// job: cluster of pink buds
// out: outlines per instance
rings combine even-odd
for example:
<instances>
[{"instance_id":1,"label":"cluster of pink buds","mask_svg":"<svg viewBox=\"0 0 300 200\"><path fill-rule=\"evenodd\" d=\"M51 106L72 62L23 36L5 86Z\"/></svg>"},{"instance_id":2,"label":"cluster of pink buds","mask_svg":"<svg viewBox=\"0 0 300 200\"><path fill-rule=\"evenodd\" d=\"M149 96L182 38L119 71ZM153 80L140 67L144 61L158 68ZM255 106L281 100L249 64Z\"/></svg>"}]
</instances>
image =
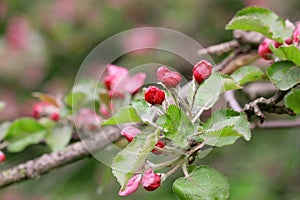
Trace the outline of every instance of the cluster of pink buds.
<instances>
[{"instance_id":1,"label":"cluster of pink buds","mask_svg":"<svg viewBox=\"0 0 300 200\"><path fill-rule=\"evenodd\" d=\"M41 118L42 117L48 117L53 120L56 121L58 121L60 118L60 109L57 107L47 102L39 102L35 104L34 103L33 110L33 117L37 119Z\"/></svg>"},{"instance_id":2,"label":"cluster of pink buds","mask_svg":"<svg viewBox=\"0 0 300 200\"><path fill-rule=\"evenodd\" d=\"M277 48L281 46L282 44L276 41L272 40L268 38L265 38L261 44L260 44L258 48L258 52L260 56L261 57L267 60L271 60L272 58L272 52L270 48L270 45L274 45L275 48ZM296 26L295 31L294 29L293 35L291 38L287 38L284 43L287 45L289 45L293 44L293 43L297 45L299 43L300 39L300 24L299 22Z\"/></svg>"},{"instance_id":3,"label":"cluster of pink buds","mask_svg":"<svg viewBox=\"0 0 300 200\"><path fill-rule=\"evenodd\" d=\"M272 58L272 52L270 48L270 45L274 45L276 49L277 48L282 45L281 44L273 40L267 38L266 37L260 45L259 44L258 52L261 57L267 60L273 59Z\"/></svg>"},{"instance_id":4,"label":"cluster of pink buds","mask_svg":"<svg viewBox=\"0 0 300 200\"><path fill-rule=\"evenodd\" d=\"M120 190L119 193L120 196L126 196L135 192L139 187L142 182L142 186L148 191L153 191L160 187L161 181L161 175L158 174L154 172L152 168L148 168L150 169L145 170L143 174L137 174L132 177L127 184L125 190L123 191Z\"/></svg>"},{"instance_id":5,"label":"cluster of pink buds","mask_svg":"<svg viewBox=\"0 0 300 200\"><path fill-rule=\"evenodd\" d=\"M6 158L5 153L4 155L3 151L0 151L0 163L4 162Z\"/></svg>"},{"instance_id":6,"label":"cluster of pink buds","mask_svg":"<svg viewBox=\"0 0 300 200\"><path fill-rule=\"evenodd\" d=\"M157 71L157 77L158 81L160 81L168 88L174 88L178 86L179 85L181 81L181 77L179 73L174 71L169 70L166 66L161 66Z\"/></svg>"},{"instance_id":7,"label":"cluster of pink buds","mask_svg":"<svg viewBox=\"0 0 300 200\"><path fill-rule=\"evenodd\" d=\"M122 135L126 138L128 142L132 142L133 138L137 135L142 132L141 130L135 127L132 126L128 126L126 127L121 130L121 135ZM155 146L162 149L163 148L165 147L165 143L162 141L158 141ZM162 153L161 151L154 149L153 148L152 153L157 154L157 155Z\"/></svg>"}]
</instances>

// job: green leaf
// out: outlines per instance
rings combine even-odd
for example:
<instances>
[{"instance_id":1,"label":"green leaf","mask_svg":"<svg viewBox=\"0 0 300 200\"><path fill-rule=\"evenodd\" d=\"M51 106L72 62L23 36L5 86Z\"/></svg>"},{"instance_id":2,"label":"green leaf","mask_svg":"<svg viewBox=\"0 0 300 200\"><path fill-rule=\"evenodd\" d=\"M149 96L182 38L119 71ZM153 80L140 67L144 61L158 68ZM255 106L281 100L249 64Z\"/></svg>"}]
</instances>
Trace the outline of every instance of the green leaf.
<instances>
[{"instance_id":1,"label":"green leaf","mask_svg":"<svg viewBox=\"0 0 300 200\"><path fill-rule=\"evenodd\" d=\"M241 87L239 84L235 83L233 79L231 77L217 73L213 73L203 84L202 83L196 93L195 100L193 108L193 113L197 113L199 109L206 110L210 108L215 104L218 99L220 94L226 91L240 89Z\"/></svg>"},{"instance_id":2,"label":"green leaf","mask_svg":"<svg viewBox=\"0 0 300 200\"><path fill-rule=\"evenodd\" d=\"M48 129L47 136L46 134L45 138L47 145L49 145L52 150L53 151L57 151L63 149L70 141L72 137L72 129L70 126L66 125L62 125L54 127L52 129Z\"/></svg>"},{"instance_id":3,"label":"green leaf","mask_svg":"<svg viewBox=\"0 0 300 200\"><path fill-rule=\"evenodd\" d=\"M16 120L10 125L10 126L7 133L3 139L9 143L7 147L9 152L17 152L21 151L31 144L35 144L39 143L45 136L46 132L46 128L33 119L29 118L24 118Z\"/></svg>"},{"instance_id":4,"label":"green leaf","mask_svg":"<svg viewBox=\"0 0 300 200\"><path fill-rule=\"evenodd\" d=\"M300 83L300 67L296 66L293 62L287 61L281 61L273 64L268 68L267 73L268 76L275 86L281 90L287 90L291 88L297 84Z\"/></svg>"},{"instance_id":5,"label":"green leaf","mask_svg":"<svg viewBox=\"0 0 300 200\"><path fill-rule=\"evenodd\" d=\"M240 83L238 84L243 85L247 83L256 81L264 79L264 73L260 68L252 66L245 66L240 68L235 71L234 72L231 76L235 82Z\"/></svg>"},{"instance_id":6,"label":"green leaf","mask_svg":"<svg viewBox=\"0 0 300 200\"><path fill-rule=\"evenodd\" d=\"M0 127L0 140L1 142L6 135L8 131L11 124L11 122L5 122L1 124Z\"/></svg>"},{"instance_id":7,"label":"green leaf","mask_svg":"<svg viewBox=\"0 0 300 200\"><path fill-rule=\"evenodd\" d=\"M219 147L222 146L232 144L240 137L243 137L248 142L251 138L251 131L249 127L249 123L244 113L240 113L229 109L220 109L212 114L211 118L209 118L203 126L205 131L204 135L206 143L210 145L215 145ZM217 139L219 135L219 141Z\"/></svg>"},{"instance_id":8,"label":"green leaf","mask_svg":"<svg viewBox=\"0 0 300 200\"><path fill-rule=\"evenodd\" d=\"M248 7L243 9L237 13L234 17L226 26L226 30L238 29L248 31L253 31L261 33L267 37L277 41L283 43L285 39L291 37L293 32L294 27L292 26L290 22L286 21L277 15L273 12L267 9L258 7Z\"/></svg>"},{"instance_id":9,"label":"green leaf","mask_svg":"<svg viewBox=\"0 0 300 200\"><path fill-rule=\"evenodd\" d=\"M133 122L142 122L141 118L140 117L134 108L130 106L126 107L122 107L118 110L114 116L107 120L105 120L102 122L102 126L113 125L128 123Z\"/></svg>"},{"instance_id":10,"label":"green leaf","mask_svg":"<svg viewBox=\"0 0 300 200\"><path fill-rule=\"evenodd\" d=\"M182 177L177 179L173 184L173 190L177 197L182 200L225 200L229 198L230 192L230 186L228 181L226 177L222 174L214 169L207 166L199 166L191 173L189 177Z\"/></svg>"},{"instance_id":11,"label":"green leaf","mask_svg":"<svg viewBox=\"0 0 300 200\"><path fill-rule=\"evenodd\" d=\"M280 46L279 48L275 48L274 45L270 45L270 48L272 51L280 60L285 61L291 61L297 65L300 66L300 51L297 47L293 46Z\"/></svg>"},{"instance_id":12,"label":"green leaf","mask_svg":"<svg viewBox=\"0 0 300 200\"><path fill-rule=\"evenodd\" d=\"M221 147L226 145L230 145L234 143L235 143L236 140L242 136L244 135L240 134L235 130L233 125L229 126L225 126L224 128L216 130L210 131L205 132L204 136L205 138L205 143L212 146Z\"/></svg>"},{"instance_id":13,"label":"green leaf","mask_svg":"<svg viewBox=\"0 0 300 200\"><path fill-rule=\"evenodd\" d=\"M74 112L76 112L80 109L84 107L89 108L94 108L95 104L95 103L100 101L100 99L97 92L100 87L98 83L91 79L83 79L77 83L76 84L70 92L66 95L64 100L67 106L71 107Z\"/></svg>"},{"instance_id":14,"label":"green leaf","mask_svg":"<svg viewBox=\"0 0 300 200\"><path fill-rule=\"evenodd\" d=\"M291 109L297 114L299 114L300 112L300 89L294 89L292 90L286 95L284 99L285 103L286 106Z\"/></svg>"},{"instance_id":15,"label":"green leaf","mask_svg":"<svg viewBox=\"0 0 300 200\"><path fill-rule=\"evenodd\" d=\"M166 112L166 114L159 117L158 121L157 119L157 124L163 128L164 136L172 140L175 144L180 146L184 148L188 145L188 140L195 132L196 127L194 126L184 112L180 109L174 105L170 105Z\"/></svg>"},{"instance_id":16,"label":"green leaf","mask_svg":"<svg viewBox=\"0 0 300 200\"><path fill-rule=\"evenodd\" d=\"M132 107L136 110L137 113L140 117L142 121L147 122L152 122L154 117L156 114L146 101L143 99L136 99L138 100L133 100L131 103Z\"/></svg>"},{"instance_id":17,"label":"green leaf","mask_svg":"<svg viewBox=\"0 0 300 200\"><path fill-rule=\"evenodd\" d=\"M145 160L150 152L151 152L158 140L158 133L148 134L150 133L139 133L134 139L134 140L125 147L122 151L117 154L113 161L112 166L113 173L114 175L117 179L121 186L121 189L124 190L126 185L129 180L134 174L138 172L139 168L145 163Z\"/></svg>"}]
</instances>

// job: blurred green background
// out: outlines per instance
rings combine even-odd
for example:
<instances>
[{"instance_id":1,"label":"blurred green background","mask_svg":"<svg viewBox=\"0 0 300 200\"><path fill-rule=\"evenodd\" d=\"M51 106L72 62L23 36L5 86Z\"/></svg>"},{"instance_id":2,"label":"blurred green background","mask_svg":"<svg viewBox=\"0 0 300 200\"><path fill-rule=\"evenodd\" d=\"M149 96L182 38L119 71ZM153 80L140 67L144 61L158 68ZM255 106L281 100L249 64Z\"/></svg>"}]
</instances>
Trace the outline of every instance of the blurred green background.
<instances>
[{"instance_id":1,"label":"blurred green background","mask_svg":"<svg viewBox=\"0 0 300 200\"><path fill-rule=\"evenodd\" d=\"M31 95L32 91L40 91L55 95L59 93L65 94L72 87L74 79L79 68L84 59L93 48L102 41L115 34L133 28L148 26L153 26L169 28L186 34L199 42L203 47L231 39L231 32L224 29L225 25L238 10L246 6L255 4L272 9L280 15L294 22L300 19L300 1L296 0L283 1L279 0L216 0L212 1L198 0L165 0L161 1L141 0L43 0L32 0L12 1L0 0L0 99L7 103L6 109L1 113L0 120L8 120L23 116L31 115L31 109L34 101ZM299 129L254 130L253 139L249 142L240 141L234 145L220 149L215 149L205 158L199 162L214 167L221 171L229 178L231 185L231 200L246 200L258 199L269 200L292 200L300 199L300 170L299 144L300 140ZM96 159L90 158L54 171L37 179L9 187L0 191L0 200L44 200L121 199L117 194L120 186L111 175L110 169L102 165ZM141 189L136 193L123 199L153 199L158 198L162 200L175 199L171 190L171 179L155 192L146 192ZM7 154L8 162L0 166L3 169L49 151L49 149L37 145L29 148L20 154ZM123 56L117 63L123 66L130 67L143 63L153 62L151 55L138 55ZM165 62L184 73L186 63L162 54L160 62Z\"/></svg>"}]
</instances>

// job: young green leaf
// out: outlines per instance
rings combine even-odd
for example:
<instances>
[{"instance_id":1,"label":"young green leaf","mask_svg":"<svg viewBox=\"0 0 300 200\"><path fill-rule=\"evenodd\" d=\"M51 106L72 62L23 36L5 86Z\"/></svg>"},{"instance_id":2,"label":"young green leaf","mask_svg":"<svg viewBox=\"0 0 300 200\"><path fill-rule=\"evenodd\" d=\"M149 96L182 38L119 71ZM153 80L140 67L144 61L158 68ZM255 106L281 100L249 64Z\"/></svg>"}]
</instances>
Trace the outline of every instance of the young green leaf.
<instances>
[{"instance_id":1,"label":"young green leaf","mask_svg":"<svg viewBox=\"0 0 300 200\"><path fill-rule=\"evenodd\" d=\"M146 159L148 155L154 147L158 140L158 133L148 134L150 133L139 133L134 139L131 143L130 143L121 151L120 151L114 159L112 164L112 168L114 176L116 177L122 188L122 190L124 190L126 185L129 180L134 174L138 172L139 168L145 163L145 159Z\"/></svg>"},{"instance_id":2,"label":"young green leaf","mask_svg":"<svg viewBox=\"0 0 300 200\"><path fill-rule=\"evenodd\" d=\"M197 91L195 98L193 109L193 113L197 112L199 109L206 110L210 108L215 104L218 99L220 94L226 91L240 89L241 87L240 85L235 82L234 81L231 77L217 73L214 73L201 85Z\"/></svg>"},{"instance_id":3,"label":"young green leaf","mask_svg":"<svg viewBox=\"0 0 300 200\"><path fill-rule=\"evenodd\" d=\"M184 148L188 145L188 140L195 132L196 127L194 126L184 112L179 108L174 105L170 105L165 115L160 116L158 120L157 119L157 124L163 128L164 136L170 139L176 144Z\"/></svg>"},{"instance_id":4,"label":"young green leaf","mask_svg":"<svg viewBox=\"0 0 300 200\"><path fill-rule=\"evenodd\" d=\"M243 135L234 129L234 125L230 125L232 126L225 126L225 127L221 129L213 130L205 132L204 136L205 144L211 145L212 146L221 147L226 145L230 145L234 143L235 143L235 141Z\"/></svg>"},{"instance_id":5,"label":"young green leaf","mask_svg":"<svg viewBox=\"0 0 300 200\"><path fill-rule=\"evenodd\" d=\"M273 64L268 68L267 73L268 76L275 86L281 90L287 90L291 88L297 84L300 83L300 67L295 65L293 62L287 61L281 61Z\"/></svg>"},{"instance_id":6,"label":"young green leaf","mask_svg":"<svg viewBox=\"0 0 300 200\"><path fill-rule=\"evenodd\" d=\"M24 118L16 120L10 125L10 126L6 134L3 139L8 142L8 151L13 152L17 152L21 151L31 144L36 144L40 142L45 137L46 131L45 127L33 119L29 118Z\"/></svg>"},{"instance_id":7,"label":"young green leaf","mask_svg":"<svg viewBox=\"0 0 300 200\"><path fill-rule=\"evenodd\" d=\"M136 99L138 100L133 100L131 103L132 107L136 110L137 113L140 117L142 121L147 122L152 122L155 115L155 112L151 108L147 102L143 99Z\"/></svg>"},{"instance_id":8,"label":"young green leaf","mask_svg":"<svg viewBox=\"0 0 300 200\"><path fill-rule=\"evenodd\" d=\"M286 106L291 109L297 114L299 114L300 112L300 89L294 89L286 95L284 99L285 103Z\"/></svg>"},{"instance_id":9,"label":"young green leaf","mask_svg":"<svg viewBox=\"0 0 300 200\"><path fill-rule=\"evenodd\" d=\"M256 81L261 80L264 78L264 73L260 68L253 66L245 66L240 68L235 71L234 72L231 76L235 82L240 83L238 84L243 85L247 83Z\"/></svg>"},{"instance_id":10,"label":"young green leaf","mask_svg":"<svg viewBox=\"0 0 300 200\"><path fill-rule=\"evenodd\" d=\"M205 142L209 142L206 144L221 146L228 145L233 143L240 137L244 137L245 140L248 141L251 139L251 132L249 127L249 123L244 113L240 113L229 109L220 109L212 114L211 118L209 118L203 126L205 132L203 136L205 137ZM219 141L217 138L219 135ZM211 143L215 142L215 144Z\"/></svg>"},{"instance_id":11,"label":"young green leaf","mask_svg":"<svg viewBox=\"0 0 300 200\"><path fill-rule=\"evenodd\" d=\"M214 169L207 166L199 166L193 170L189 177L182 177L177 179L173 184L173 190L177 197L182 200L224 200L229 198L230 192L230 187L229 183L227 179L223 174L219 172Z\"/></svg>"},{"instance_id":12,"label":"young green leaf","mask_svg":"<svg viewBox=\"0 0 300 200\"><path fill-rule=\"evenodd\" d=\"M248 31L253 31L261 33L267 37L277 41L283 43L285 39L291 37L294 28L290 22L286 21L277 15L273 12L267 9L258 7L248 7L243 9L237 13L234 17L226 26L226 30L238 29Z\"/></svg>"},{"instance_id":13,"label":"young green leaf","mask_svg":"<svg viewBox=\"0 0 300 200\"><path fill-rule=\"evenodd\" d=\"M102 126L112 125L123 124L133 122L142 122L142 120L134 108L130 106L126 107L122 107L116 112L114 116L107 120L105 120L102 122Z\"/></svg>"},{"instance_id":14,"label":"young green leaf","mask_svg":"<svg viewBox=\"0 0 300 200\"><path fill-rule=\"evenodd\" d=\"M5 122L1 124L0 127L0 140L1 142L7 133L11 124L11 122Z\"/></svg>"},{"instance_id":15,"label":"young green leaf","mask_svg":"<svg viewBox=\"0 0 300 200\"><path fill-rule=\"evenodd\" d=\"M272 51L280 60L285 61L291 61L297 65L300 66L300 51L297 47L293 46L281 46L278 48L276 48L272 45L270 45L270 48Z\"/></svg>"},{"instance_id":16,"label":"young green leaf","mask_svg":"<svg viewBox=\"0 0 300 200\"><path fill-rule=\"evenodd\" d=\"M61 125L59 126L51 128L53 129L48 130L46 135L45 138L47 145L49 145L52 150L53 151L57 151L62 149L70 142L72 135L72 129L70 126L66 125Z\"/></svg>"}]
</instances>

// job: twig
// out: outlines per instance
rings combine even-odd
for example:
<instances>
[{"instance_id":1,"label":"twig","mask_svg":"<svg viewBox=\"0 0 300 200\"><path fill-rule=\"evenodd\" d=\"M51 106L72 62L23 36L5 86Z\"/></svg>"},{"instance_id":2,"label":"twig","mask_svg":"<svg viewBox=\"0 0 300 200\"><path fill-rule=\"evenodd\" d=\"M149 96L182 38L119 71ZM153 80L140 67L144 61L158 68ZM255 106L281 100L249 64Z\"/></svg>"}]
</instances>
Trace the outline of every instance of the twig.
<instances>
[{"instance_id":1,"label":"twig","mask_svg":"<svg viewBox=\"0 0 300 200\"><path fill-rule=\"evenodd\" d=\"M295 115L295 113L291 110L290 109L285 107L286 106L277 106L276 104L280 102L289 91L289 90L285 91L279 91L275 93L272 97L267 99L263 97L257 99L249 103L244 106L244 110L247 115L248 119L249 117L249 120L252 115L256 115L260 120L261 123L263 123L265 118L265 116L263 112L264 111L272 113L282 114Z\"/></svg>"},{"instance_id":2,"label":"twig","mask_svg":"<svg viewBox=\"0 0 300 200\"><path fill-rule=\"evenodd\" d=\"M41 157L26 162L0 172L0 188L3 188L15 183L24 181L28 179L32 179L40 177L42 175L47 173L56 168L64 166L82 159L90 156L90 152L98 150L104 147L110 143L117 140L120 136L119 131L115 128L111 127L103 129L99 134L96 134L92 137L65 147L63 150L42 155ZM88 149L85 147L88 146Z\"/></svg>"},{"instance_id":3,"label":"twig","mask_svg":"<svg viewBox=\"0 0 300 200\"><path fill-rule=\"evenodd\" d=\"M234 54L232 54L227 57L213 69L216 73L216 71L221 71L231 62L237 58L238 58L238 57L241 53L241 51L239 50L237 50L232 53Z\"/></svg>"},{"instance_id":4,"label":"twig","mask_svg":"<svg viewBox=\"0 0 300 200\"><path fill-rule=\"evenodd\" d=\"M227 42L226 42L219 44L210 46L206 48L198 50L198 54L200 55L207 54L215 54L220 55L229 52L238 47L239 47L239 45L238 41L234 40L231 41Z\"/></svg>"}]
</instances>

